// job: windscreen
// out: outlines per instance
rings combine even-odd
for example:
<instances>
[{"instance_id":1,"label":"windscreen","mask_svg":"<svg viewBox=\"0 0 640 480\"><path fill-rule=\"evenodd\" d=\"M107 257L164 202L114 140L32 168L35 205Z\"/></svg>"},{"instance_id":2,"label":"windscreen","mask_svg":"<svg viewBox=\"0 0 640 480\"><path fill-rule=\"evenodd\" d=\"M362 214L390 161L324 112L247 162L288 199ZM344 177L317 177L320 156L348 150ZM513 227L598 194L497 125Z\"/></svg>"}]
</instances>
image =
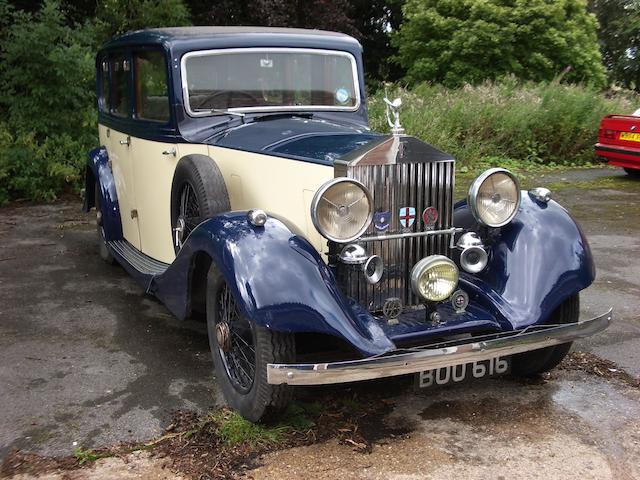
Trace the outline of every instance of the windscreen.
<instances>
[{"instance_id":1,"label":"windscreen","mask_svg":"<svg viewBox=\"0 0 640 480\"><path fill-rule=\"evenodd\" d=\"M183 80L186 86L186 100L189 112L197 115L210 113L214 110L234 109L239 108L262 110L283 110L311 108L351 110L358 106L358 96L355 61L351 54L331 51L299 49L235 49L188 53L183 60Z\"/></svg>"}]
</instances>

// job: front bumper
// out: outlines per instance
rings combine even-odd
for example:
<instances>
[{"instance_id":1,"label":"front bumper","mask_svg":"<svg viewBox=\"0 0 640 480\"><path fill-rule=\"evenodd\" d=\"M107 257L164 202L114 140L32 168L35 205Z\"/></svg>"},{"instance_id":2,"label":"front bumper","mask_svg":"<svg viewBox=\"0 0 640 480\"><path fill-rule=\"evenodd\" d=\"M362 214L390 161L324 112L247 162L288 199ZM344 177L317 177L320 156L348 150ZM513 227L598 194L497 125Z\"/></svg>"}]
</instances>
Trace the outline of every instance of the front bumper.
<instances>
[{"instance_id":1,"label":"front bumper","mask_svg":"<svg viewBox=\"0 0 640 480\"><path fill-rule=\"evenodd\" d=\"M351 361L311 364L267 364L267 379L269 384L312 385L342 383L381 378L414 373L443 367L459 365L507 356L566 343L593 335L607 328L612 320L612 309L608 312L593 319L569 324L532 326L521 330L474 338L472 343L457 343L452 342L404 350L398 352Z\"/></svg>"}]
</instances>

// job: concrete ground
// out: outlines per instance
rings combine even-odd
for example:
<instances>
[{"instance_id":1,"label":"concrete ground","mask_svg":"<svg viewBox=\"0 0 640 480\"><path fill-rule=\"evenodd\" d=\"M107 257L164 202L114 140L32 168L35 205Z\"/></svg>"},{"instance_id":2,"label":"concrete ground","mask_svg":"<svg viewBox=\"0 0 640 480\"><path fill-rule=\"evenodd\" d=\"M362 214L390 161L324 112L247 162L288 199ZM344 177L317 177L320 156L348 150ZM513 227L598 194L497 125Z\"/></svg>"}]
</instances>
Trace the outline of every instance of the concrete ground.
<instances>
[{"instance_id":1,"label":"concrete ground","mask_svg":"<svg viewBox=\"0 0 640 480\"><path fill-rule=\"evenodd\" d=\"M34 206L15 205L0 209L0 406L0 459L14 448L50 455L70 454L77 446L90 447L124 441L143 441L160 433L175 409L206 409L218 403L206 332L202 324L195 322L180 323L155 299L146 295L121 267L107 265L96 254L94 215L84 215L76 201Z\"/></svg>"},{"instance_id":2,"label":"concrete ground","mask_svg":"<svg viewBox=\"0 0 640 480\"><path fill-rule=\"evenodd\" d=\"M69 455L77 446L96 447L120 442L146 440L160 434L174 409L206 410L220 401L213 380L206 333L198 322L179 323L159 303L145 294L121 268L104 265L96 253L93 217L79 212L79 203L66 201L42 206L16 204L0 209L0 460L14 448L50 455ZM350 448L332 442L269 454L260 459L262 466L248 474L255 478L295 478L303 474L315 478L514 478L640 478L640 391L616 380L608 380L574 371L558 371L546 382L524 385L509 379L496 379L434 391L403 394L385 420L390 425L406 424L413 433L377 444L370 455L354 455ZM578 343L575 348L615 362L636 378L640 375L640 183L611 168L551 173L525 179L523 186L552 185L556 199L571 211L585 230L596 260L599 278L582 296L582 316L593 316L613 305L615 322L607 332ZM77 472L71 478L88 478L89 473ZM108 460L113 478L114 460Z\"/></svg>"}]
</instances>

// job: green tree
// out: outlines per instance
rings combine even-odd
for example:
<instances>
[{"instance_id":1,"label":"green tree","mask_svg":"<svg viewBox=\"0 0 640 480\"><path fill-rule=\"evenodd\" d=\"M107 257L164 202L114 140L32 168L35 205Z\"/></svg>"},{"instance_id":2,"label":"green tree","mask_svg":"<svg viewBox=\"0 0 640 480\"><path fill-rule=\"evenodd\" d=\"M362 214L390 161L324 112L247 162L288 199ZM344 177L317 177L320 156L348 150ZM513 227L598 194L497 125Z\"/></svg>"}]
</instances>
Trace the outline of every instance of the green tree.
<instances>
[{"instance_id":1,"label":"green tree","mask_svg":"<svg viewBox=\"0 0 640 480\"><path fill-rule=\"evenodd\" d=\"M408 0L403 8L405 22L392 40L399 50L397 60L407 71L406 79L412 83L424 81L441 82L448 86L458 86L466 82L474 83L511 74L523 79L539 81L553 79L562 73L567 80L584 82L599 86L604 85L605 77L596 37L597 21L586 9L586 0Z\"/></svg>"},{"instance_id":2,"label":"green tree","mask_svg":"<svg viewBox=\"0 0 640 480\"><path fill-rule=\"evenodd\" d=\"M0 203L10 197L26 197L36 199L52 198L68 183L79 179L80 166L84 163L89 146L95 145L94 48L94 30L90 24L70 25L56 0L46 0L36 15L4 8L6 4L0 4L0 10L4 9L1 22L7 26L3 31L0 52L0 148Z\"/></svg>"},{"instance_id":3,"label":"green tree","mask_svg":"<svg viewBox=\"0 0 640 480\"><path fill-rule=\"evenodd\" d=\"M604 64L607 69L611 81L629 89L634 89L640 93L640 0L590 0L590 10L596 14L600 25L598 36Z\"/></svg>"},{"instance_id":4,"label":"green tree","mask_svg":"<svg viewBox=\"0 0 640 480\"><path fill-rule=\"evenodd\" d=\"M106 41L115 35L146 28L183 26L191 24L191 16L188 8L182 0L101 0L98 4L96 11L96 21L100 41Z\"/></svg>"},{"instance_id":5,"label":"green tree","mask_svg":"<svg viewBox=\"0 0 640 480\"><path fill-rule=\"evenodd\" d=\"M368 79L376 79L394 81L398 80L404 75L404 71L391 61L397 52L390 40L390 32L398 30L402 22L402 0L349 0L349 15L357 32L356 36L363 46L363 58L365 73Z\"/></svg>"}]
</instances>

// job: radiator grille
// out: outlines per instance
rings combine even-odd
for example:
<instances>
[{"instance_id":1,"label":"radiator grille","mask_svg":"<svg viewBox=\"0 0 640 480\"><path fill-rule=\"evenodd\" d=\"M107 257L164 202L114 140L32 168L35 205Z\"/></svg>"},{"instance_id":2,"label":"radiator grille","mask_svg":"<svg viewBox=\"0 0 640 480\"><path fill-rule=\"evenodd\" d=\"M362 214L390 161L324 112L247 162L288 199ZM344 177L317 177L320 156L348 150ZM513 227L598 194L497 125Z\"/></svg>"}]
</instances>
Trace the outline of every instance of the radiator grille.
<instances>
[{"instance_id":1,"label":"radiator grille","mask_svg":"<svg viewBox=\"0 0 640 480\"><path fill-rule=\"evenodd\" d=\"M417 232L426 230L421 214L427 207L434 206L439 214L434 230L450 229L452 224L455 160L425 163L404 163L385 165L369 165L349 167L347 176L361 181L372 193L376 211L389 211L391 215L390 226L386 234L402 233L399 210L403 207L415 207L416 220L410 231ZM427 255L438 254L450 256L449 246L450 234L439 234L431 236L369 241L366 245L368 253L380 256L385 263L385 272L381 281L375 285L369 285L357 270L345 268L342 276L344 292L371 312L380 311L387 298L394 297L401 299L406 307L421 304L410 288L410 273L414 264ZM374 236L378 233L372 224L364 236Z\"/></svg>"}]
</instances>

